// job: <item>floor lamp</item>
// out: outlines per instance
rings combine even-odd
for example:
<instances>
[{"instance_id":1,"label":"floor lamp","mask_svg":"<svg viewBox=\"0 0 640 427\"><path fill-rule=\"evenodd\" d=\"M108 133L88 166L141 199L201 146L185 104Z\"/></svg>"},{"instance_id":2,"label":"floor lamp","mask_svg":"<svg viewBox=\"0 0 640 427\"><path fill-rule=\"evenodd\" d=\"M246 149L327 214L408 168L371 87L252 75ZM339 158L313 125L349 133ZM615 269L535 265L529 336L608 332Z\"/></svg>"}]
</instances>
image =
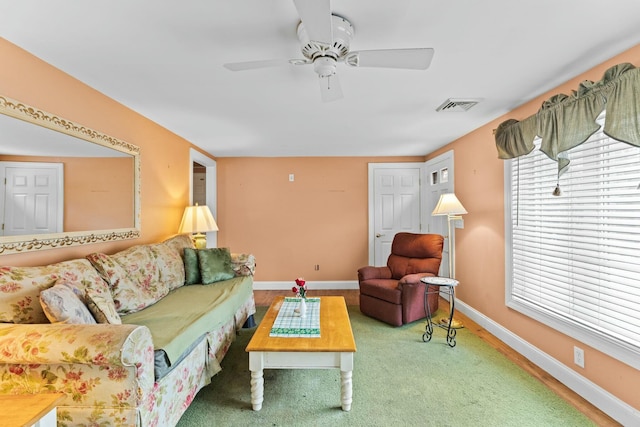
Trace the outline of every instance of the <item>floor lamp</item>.
<instances>
[{"instance_id":1,"label":"floor lamp","mask_svg":"<svg viewBox=\"0 0 640 427\"><path fill-rule=\"evenodd\" d=\"M432 213L433 216L443 215L447 215L448 235L448 244L449 278L455 279L455 260L453 240L451 231L452 231L451 223L453 221L462 219L462 214L466 214L468 213L454 193L446 193L441 195L439 200L435 208ZM460 321L452 321L453 327L457 328L462 327Z\"/></svg>"}]
</instances>

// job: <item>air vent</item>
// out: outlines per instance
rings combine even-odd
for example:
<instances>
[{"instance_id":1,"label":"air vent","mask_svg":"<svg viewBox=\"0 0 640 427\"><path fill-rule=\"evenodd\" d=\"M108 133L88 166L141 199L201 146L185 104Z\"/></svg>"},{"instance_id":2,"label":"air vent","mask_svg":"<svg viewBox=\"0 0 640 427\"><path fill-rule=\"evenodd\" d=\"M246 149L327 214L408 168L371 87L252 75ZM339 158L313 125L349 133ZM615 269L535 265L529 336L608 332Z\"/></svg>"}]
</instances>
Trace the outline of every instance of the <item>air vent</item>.
<instances>
[{"instance_id":1,"label":"air vent","mask_svg":"<svg viewBox=\"0 0 640 427\"><path fill-rule=\"evenodd\" d=\"M440 105L440 106L435 110L439 112L444 111L458 112L462 112L467 111L474 106L479 103L480 100L476 99L448 99Z\"/></svg>"}]
</instances>

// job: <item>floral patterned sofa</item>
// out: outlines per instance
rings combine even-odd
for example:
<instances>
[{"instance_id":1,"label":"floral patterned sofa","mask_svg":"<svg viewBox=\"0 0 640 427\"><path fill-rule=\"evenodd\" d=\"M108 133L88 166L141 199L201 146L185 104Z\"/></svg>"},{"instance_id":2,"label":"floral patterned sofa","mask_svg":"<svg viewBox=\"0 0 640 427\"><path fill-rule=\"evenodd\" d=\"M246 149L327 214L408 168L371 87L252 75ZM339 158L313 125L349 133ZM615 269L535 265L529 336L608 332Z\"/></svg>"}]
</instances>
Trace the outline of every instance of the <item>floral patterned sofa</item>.
<instances>
[{"instance_id":1,"label":"floral patterned sofa","mask_svg":"<svg viewBox=\"0 0 640 427\"><path fill-rule=\"evenodd\" d=\"M199 390L211 382L240 327L253 321L255 309L252 286L255 261L251 254L229 254L228 249L195 250L189 236L180 235L161 243L135 246L113 255L95 253L83 258L40 267L0 267L0 394L59 393L66 395L58 408L58 426L95 425L124 426L174 426Z\"/></svg>"}]
</instances>

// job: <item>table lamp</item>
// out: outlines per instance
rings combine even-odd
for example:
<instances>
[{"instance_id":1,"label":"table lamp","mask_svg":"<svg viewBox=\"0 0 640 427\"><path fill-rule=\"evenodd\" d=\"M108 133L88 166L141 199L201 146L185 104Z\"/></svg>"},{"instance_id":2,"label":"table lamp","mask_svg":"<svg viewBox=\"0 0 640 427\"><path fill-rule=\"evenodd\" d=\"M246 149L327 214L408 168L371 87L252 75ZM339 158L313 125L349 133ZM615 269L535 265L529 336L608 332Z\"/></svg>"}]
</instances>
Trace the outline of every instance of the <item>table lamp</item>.
<instances>
[{"instance_id":1,"label":"table lamp","mask_svg":"<svg viewBox=\"0 0 640 427\"><path fill-rule=\"evenodd\" d=\"M194 233L192 237L194 244L197 249L203 249L207 247L205 232L214 231L219 231L218 227L209 208L205 205L201 206L196 203L196 206L186 206L178 232L179 234Z\"/></svg>"}]
</instances>

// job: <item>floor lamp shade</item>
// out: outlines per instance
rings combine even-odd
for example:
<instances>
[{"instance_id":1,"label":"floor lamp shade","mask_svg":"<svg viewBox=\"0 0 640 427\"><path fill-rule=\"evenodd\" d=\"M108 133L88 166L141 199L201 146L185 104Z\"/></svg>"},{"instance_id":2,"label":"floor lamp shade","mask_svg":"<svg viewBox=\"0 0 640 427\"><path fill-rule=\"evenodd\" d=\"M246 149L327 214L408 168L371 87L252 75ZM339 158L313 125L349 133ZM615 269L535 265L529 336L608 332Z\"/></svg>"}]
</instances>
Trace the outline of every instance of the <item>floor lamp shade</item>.
<instances>
[{"instance_id":1,"label":"floor lamp shade","mask_svg":"<svg viewBox=\"0 0 640 427\"><path fill-rule=\"evenodd\" d=\"M454 193L446 193L441 195L439 200L434 210L433 209L432 215L455 215L466 214L468 213L464 207L458 199Z\"/></svg>"},{"instance_id":2,"label":"floor lamp shade","mask_svg":"<svg viewBox=\"0 0 640 427\"><path fill-rule=\"evenodd\" d=\"M196 204L195 206L186 206L179 229L179 234L196 233L193 237L196 248L201 249L206 248L206 236L202 233L213 231L219 231L218 227L209 208L205 205L201 206Z\"/></svg>"}]
</instances>

